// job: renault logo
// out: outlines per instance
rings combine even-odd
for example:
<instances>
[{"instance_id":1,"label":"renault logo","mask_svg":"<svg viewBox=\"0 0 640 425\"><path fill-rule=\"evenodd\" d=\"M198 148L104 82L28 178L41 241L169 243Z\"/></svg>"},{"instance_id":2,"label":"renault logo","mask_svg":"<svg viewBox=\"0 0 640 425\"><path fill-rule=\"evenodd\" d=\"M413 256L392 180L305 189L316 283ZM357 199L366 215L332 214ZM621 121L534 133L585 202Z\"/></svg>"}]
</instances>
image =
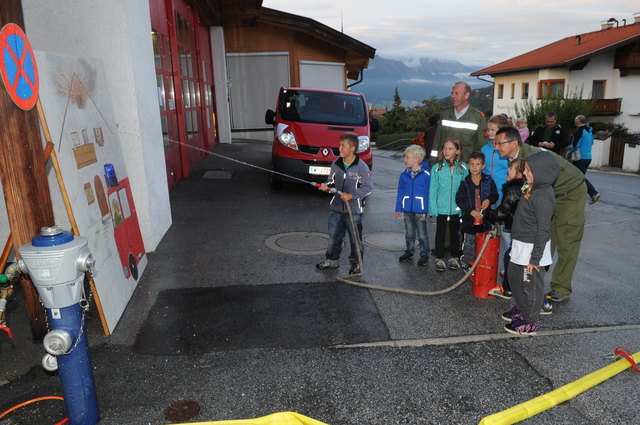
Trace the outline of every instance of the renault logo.
<instances>
[{"instance_id":1,"label":"renault logo","mask_svg":"<svg viewBox=\"0 0 640 425\"><path fill-rule=\"evenodd\" d=\"M329 155L329 149L325 147L325 148L322 149L322 153L324 157L325 155L325 157Z\"/></svg>"}]
</instances>

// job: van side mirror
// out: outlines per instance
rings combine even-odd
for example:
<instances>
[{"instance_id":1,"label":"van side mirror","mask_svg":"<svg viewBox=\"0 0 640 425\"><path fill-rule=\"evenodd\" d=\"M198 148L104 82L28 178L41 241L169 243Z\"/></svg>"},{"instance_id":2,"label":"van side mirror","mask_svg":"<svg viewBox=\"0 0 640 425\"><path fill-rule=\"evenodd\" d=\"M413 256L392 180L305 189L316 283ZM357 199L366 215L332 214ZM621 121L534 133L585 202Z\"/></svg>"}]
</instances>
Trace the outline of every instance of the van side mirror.
<instances>
[{"instance_id":1,"label":"van side mirror","mask_svg":"<svg viewBox=\"0 0 640 425\"><path fill-rule=\"evenodd\" d=\"M267 124L274 125L276 124L275 119L275 112L272 110L268 109L265 114L265 123Z\"/></svg>"},{"instance_id":2,"label":"van side mirror","mask_svg":"<svg viewBox=\"0 0 640 425\"><path fill-rule=\"evenodd\" d=\"M369 118L370 130L371 132L375 132L379 131L379 119L374 117Z\"/></svg>"}]
</instances>

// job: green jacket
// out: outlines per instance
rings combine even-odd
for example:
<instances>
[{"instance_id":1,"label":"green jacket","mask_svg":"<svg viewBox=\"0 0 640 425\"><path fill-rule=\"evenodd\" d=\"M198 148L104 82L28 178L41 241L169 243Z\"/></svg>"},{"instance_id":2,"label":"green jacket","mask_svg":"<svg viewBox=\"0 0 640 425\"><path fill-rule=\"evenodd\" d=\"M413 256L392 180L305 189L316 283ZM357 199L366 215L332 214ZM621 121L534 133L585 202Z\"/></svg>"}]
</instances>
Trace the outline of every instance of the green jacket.
<instances>
[{"instance_id":1,"label":"green jacket","mask_svg":"<svg viewBox=\"0 0 640 425\"><path fill-rule=\"evenodd\" d=\"M579 169L562 157L550 151L552 153L554 158L560 167L557 179L553 185L553 189L556 197L559 197L580 186L585 183L585 177ZM533 153L541 151L541 148L532 146L527 144L522 144L516 158L525 158Z\"/></svg>"},{"instance_id":2,"label":"green jacket","mask_svg":"<svg viewBox=\"0 0 640 425\"><path fill-rule=\"evenodd\" d=\"M475 151L479 152L486 143L483 132L487 125L485 115L469 105L468 111L459 119L456 119L453 106L442 112L435 135L431 154L427 153L430 157L430 164L437 162L438 155L443 141L449 138L457 138L461 141L462 155L462 160L467 161L470 154Z\"/></svg>"}]
</instances>

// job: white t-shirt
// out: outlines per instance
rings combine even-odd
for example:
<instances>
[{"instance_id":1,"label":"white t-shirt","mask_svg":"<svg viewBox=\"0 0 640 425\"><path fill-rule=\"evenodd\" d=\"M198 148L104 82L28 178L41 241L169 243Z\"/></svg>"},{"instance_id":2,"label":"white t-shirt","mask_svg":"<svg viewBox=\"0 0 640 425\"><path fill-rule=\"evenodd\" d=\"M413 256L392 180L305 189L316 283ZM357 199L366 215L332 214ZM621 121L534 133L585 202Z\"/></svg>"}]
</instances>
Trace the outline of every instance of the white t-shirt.
<instances>
[{"instance_id":1,"label":"white t-shirt","mask_svg":"<svg viewBox=\"0 0 640 425\"><path fill-rule=\"evenodd\" d=\"M511 262L523 266L529 265L531 256L534 245L533 243L528 243L513 239L512 241L510 257L511 257ZM546 266L552 264L551 243L549 239L545 245L542 257L539 262L539 266Z\"/></svg>"}]
</instances>

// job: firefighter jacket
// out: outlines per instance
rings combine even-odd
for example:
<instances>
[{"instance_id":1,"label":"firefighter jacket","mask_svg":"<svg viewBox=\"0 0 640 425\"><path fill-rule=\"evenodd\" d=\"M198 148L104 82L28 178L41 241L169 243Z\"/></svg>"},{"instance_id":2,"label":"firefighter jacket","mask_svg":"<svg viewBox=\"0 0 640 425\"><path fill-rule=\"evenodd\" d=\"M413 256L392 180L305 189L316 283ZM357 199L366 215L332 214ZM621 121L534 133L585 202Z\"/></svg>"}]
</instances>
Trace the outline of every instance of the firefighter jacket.
<instances>
[{"instance_id":1,"label":"firefighter jacket","mask_svg":"<svg viewBox=\"0 0 640 425\"><path fill-rule=\"evenodd\" d=\"M485 116L481 112L470 106L467 111L460 119L456 119L453 107L443 111L436 132L430 157L430 164L437 162L438 155L443 141L449 138L456 138L460 140L462 153L462 160L466 161L471 153L475 151L480 151L486 142L483 133L487 125Z\"/></svg>"}]
</instances>

